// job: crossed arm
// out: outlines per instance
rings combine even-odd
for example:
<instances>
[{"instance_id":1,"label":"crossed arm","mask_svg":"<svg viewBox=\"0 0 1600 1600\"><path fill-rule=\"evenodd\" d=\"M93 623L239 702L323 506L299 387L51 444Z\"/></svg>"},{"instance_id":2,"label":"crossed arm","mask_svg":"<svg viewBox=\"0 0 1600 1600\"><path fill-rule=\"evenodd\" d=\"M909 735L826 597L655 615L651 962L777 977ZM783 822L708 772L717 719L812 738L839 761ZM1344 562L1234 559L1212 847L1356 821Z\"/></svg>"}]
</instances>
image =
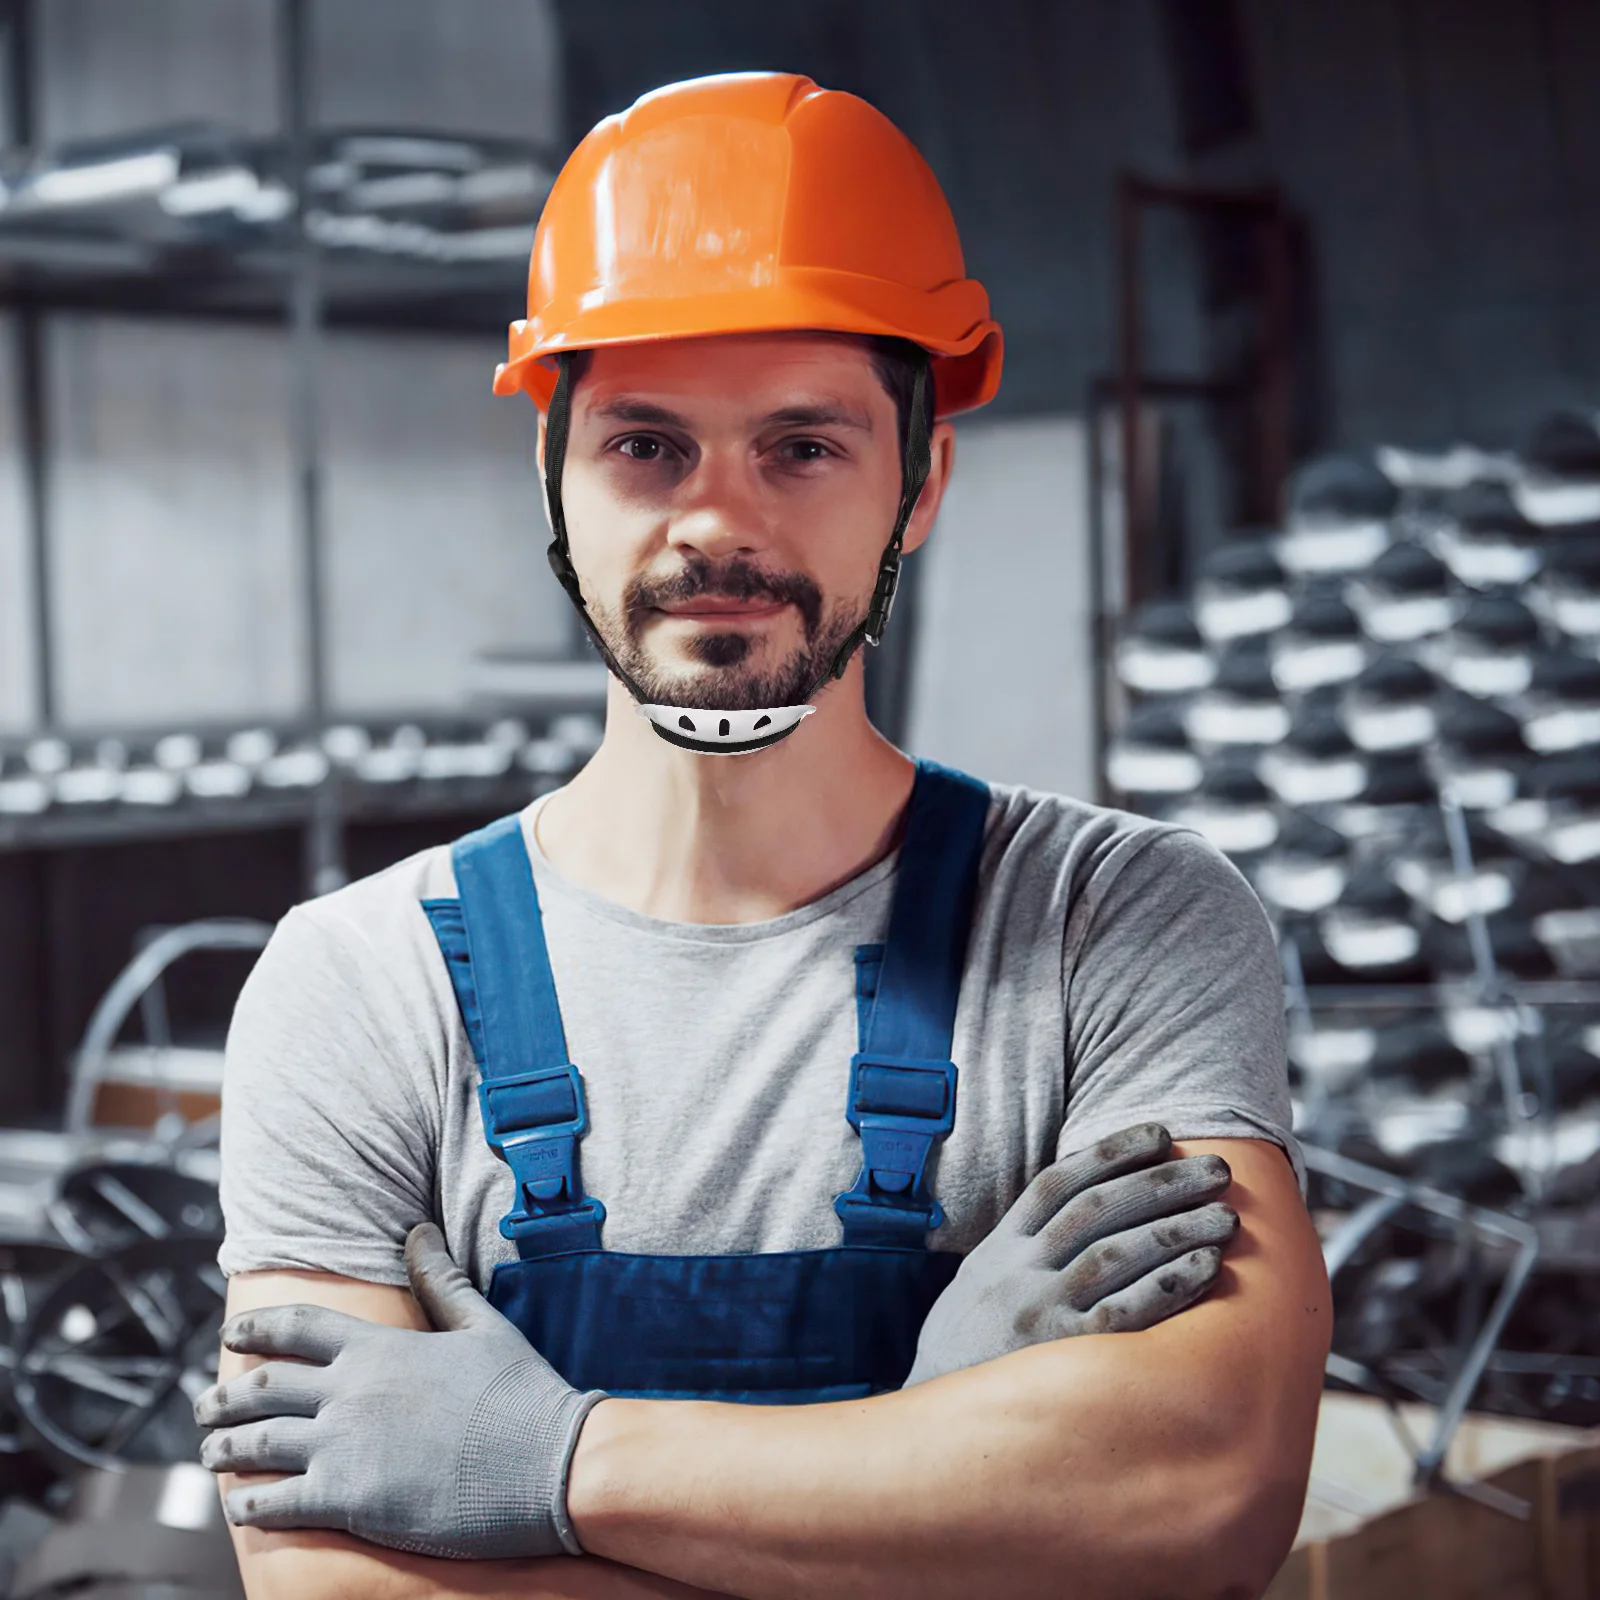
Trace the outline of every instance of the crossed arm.
<instances>
[{"instance_id":1,"label":"crossed arm","mask_svg":"<svg viewBox=\"0 0 1600 1600\"><path fill-rule=\"evenodd\" d=\"M573 1460L567 1506L588 1557L519 1562L448 1562L400 1555L342 1534L234 1532L250 1600L478 1596L605 1600L729 1593L757 1600L820 1597L1060 1596L1069 1577L1074 1600L1255 1596L1265 1588L1293 1537L1304 1490L1331 1314L1319 1248L1282 1153L1260 1141L1205 1141L1174 1153L1218 1152L1231 1163L1240 1229L1217 1289L1206 1302L1148 1331L1054 1341L904 1391L853 1404L788 1408L609 1400L592 1412ZM408 1293L308 1273L239 1276L230 1286L230 1310L309 1300L398 1326L426 1326ZM224 1377L253 1363L224 1351Z\"/></svg>"}]
</instances>

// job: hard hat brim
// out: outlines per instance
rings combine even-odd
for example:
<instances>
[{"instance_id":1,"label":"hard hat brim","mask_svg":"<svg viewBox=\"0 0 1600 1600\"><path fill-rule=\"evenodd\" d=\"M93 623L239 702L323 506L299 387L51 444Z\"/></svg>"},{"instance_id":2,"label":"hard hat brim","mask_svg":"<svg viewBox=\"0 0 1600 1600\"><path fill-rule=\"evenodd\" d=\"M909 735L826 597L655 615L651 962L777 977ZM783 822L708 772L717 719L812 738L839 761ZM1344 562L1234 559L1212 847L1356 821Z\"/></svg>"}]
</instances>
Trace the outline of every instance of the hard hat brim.
<instances>
[{"instance_id":1,"label":"hard hat brim","mask_svg":"<svg viewBox=\"0 0 1600 1600\"><path fill-rule=\"evenodd\" d=\"M966 278L930 291L912 291L878 280L830 270L790 269L778 283L721 293L649 300L617 299L576 307L549 307L539 323L520 321L511 325L510 359L495 370L494 391L497 395L529 394L542 411L547 407L558 375L549 357L561 351L670 340L772 332L820 332L904 338L932 354L937 416L946 418L988 403L999 388L1004 340L981 285Z\"/></svg>"}]
</instances>

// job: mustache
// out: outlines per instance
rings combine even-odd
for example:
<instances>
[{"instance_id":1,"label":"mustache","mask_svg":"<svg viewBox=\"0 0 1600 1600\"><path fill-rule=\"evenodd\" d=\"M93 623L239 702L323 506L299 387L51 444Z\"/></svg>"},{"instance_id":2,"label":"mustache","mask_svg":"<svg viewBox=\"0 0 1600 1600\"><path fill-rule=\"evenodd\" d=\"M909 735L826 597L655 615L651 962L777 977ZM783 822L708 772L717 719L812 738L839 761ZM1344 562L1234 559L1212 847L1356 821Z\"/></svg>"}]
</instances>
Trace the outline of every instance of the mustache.
<instances>
[{"instance_id":1,"label":"mustache","mask_svg":"<svg viewBox=\"0 0 1600 1600\"><path fill-rule=\"evenodd\" d=\"M642 576L629 583L623 593L623 606L628 632L636 637L649 615L663 606L709 596L745 601L764 599L795 606L801 616L808 641L814 638L822 618L823 596L816 582L802 573L766 571L750 561L737 559L719 564L693 559L678 573L664 577Z\"/></svg>"}]
</instances>

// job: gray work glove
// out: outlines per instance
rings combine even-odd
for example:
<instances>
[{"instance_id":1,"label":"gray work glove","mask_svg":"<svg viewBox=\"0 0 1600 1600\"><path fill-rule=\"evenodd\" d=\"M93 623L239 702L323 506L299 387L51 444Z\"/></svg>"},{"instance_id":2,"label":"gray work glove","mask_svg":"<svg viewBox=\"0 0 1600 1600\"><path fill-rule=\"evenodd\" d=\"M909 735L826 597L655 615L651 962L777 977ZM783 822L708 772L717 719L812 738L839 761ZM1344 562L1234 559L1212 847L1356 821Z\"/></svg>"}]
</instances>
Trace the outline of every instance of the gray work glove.
<instances>
[{"instance_id":1,"label":"gray work glove","mask_svg":"<svg viewBox=\"0 0 1600 1600\"><path fill-rule=\"evenodd\" d=\"M277 1483L235 1486L227 1496L227 1514L234 1524L269 1529L334 1528L397 1550L458 1559L582 1554L566 1511L567 1473L581 1427L602 1393L581 1393L566 1384L514 1326L483 1299L450 1257L437 1227L426 1223L410 1230L404 1254L413 1292L437 1332L420 1332L379 1325L319 1306L290 1305L245 1312L225 1325L222 1342L233 1351L279 1358L208 1389L195 1403L196 1420L211 1431L201 1446L201 1462L213 1471L295 1474Z\"/></svg>"},{"instance_id":2,"label":"gray work glove","mask_svg":"<svg viewBox=\"0 0 1600 1600\"><path fill-rule=\"evenodd\" d=\"M994 1229L967 1257L924 1321L908 1386L1042 1342L1080 1334L1146 1329L1190 1305L1210 1287L1220 1268L1222 1249L1237 1231L1238 1217L1220 1198L1232 1182L1229 1166L1215 1154L1170 1161L1171 1137L1159 1124L1143 1124L1112 1135L1040 1172Z\"/></svg>"}]
</instances>

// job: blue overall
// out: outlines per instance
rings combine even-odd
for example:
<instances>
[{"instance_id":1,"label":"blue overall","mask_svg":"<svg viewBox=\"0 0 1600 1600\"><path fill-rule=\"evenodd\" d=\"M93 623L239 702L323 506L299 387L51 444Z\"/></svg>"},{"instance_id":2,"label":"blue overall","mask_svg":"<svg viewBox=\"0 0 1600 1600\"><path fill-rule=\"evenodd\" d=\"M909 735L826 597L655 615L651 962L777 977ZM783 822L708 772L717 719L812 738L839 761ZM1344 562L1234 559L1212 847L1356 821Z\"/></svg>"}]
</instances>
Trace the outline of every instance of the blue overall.
<instances>
[{"instance_id":1,"label":"blue overall","mask_svg":"<svg viewBox=\"0 0 1600 1600\"><path fill-rule=\"evenodd\" d=\"M954 1126L957 1080L951 1045L989 795L985 784L921 762L908 811L886 943L856 948L858 1050L849 1065L845 1115L862 1140L863 1166L855 1185L835 1199L843 1240L833 1248L718 1256L653 1256L602 1249L603 1205L582 1186L578 1145L589 1126L582 1077L568 1055L532 873L518 817L504 818L452 847L459 899L422 902L444 954L480 1073L479 1100L487 1141L512 1172L516 1198L499 1231L517 1245L518 1259L495 1268L488 1297L572 1386L622 1395L794 1403L854 1398L901 1386L913 1362L920 1325L959 1264L959 1254L928 1249L927 1236L944 1218L927 1184L928 1157Z\"/></svg>"}]
</instances>

